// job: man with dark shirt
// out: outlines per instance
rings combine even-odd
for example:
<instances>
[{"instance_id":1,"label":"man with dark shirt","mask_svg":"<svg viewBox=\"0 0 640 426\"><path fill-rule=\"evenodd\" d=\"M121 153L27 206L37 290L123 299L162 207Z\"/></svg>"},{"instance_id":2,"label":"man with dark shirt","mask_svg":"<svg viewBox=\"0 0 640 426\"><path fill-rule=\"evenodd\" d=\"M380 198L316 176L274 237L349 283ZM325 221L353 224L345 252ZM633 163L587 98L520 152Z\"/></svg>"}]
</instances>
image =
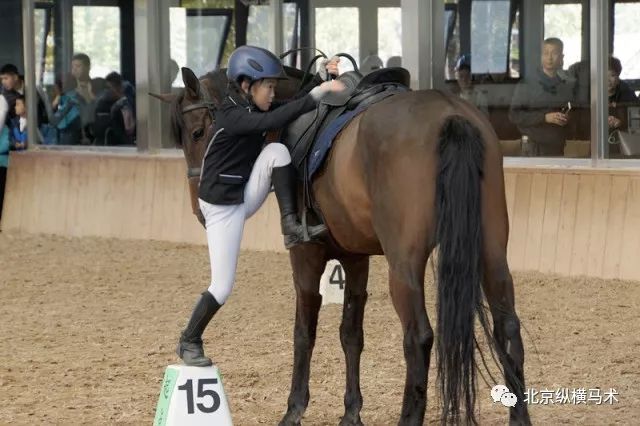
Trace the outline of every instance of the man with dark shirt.
<instances>
[{"instance_id":1,"label":"man with dark shirt","mask_svg":"<svg viewBox=\"0 0 640 426\"><path fill-rule=\"evenodd\" d=\"M527 135L534 146L538 156L563 156L566 139L566 127L570 117L563 110L572 99L573 88L571 83L561 77L558 73L563 67L563 42L556 38L548 38L543 43L541 59L541 68L537 69L533 77L527 78L516 87L509 114L511 120L518 128L523 135Z\"/></svg>"}]
</instances>

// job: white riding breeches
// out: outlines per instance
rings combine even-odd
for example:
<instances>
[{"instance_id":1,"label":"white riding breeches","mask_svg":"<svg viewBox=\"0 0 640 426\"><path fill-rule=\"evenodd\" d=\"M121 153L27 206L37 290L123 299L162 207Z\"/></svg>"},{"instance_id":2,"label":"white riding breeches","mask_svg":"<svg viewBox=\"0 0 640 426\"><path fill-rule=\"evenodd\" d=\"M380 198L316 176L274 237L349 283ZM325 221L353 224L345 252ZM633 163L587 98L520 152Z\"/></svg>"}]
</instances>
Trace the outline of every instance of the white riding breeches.
<instances>
[{"instance_id":1,"label":"white riding breeches","mask_svg":"<svg viewBox=\"0 0 640 426\"><path fill-rule=\"evenodd\" d=\"M265 201L271 186L271 176L273 168L285 166L291 162L290 153L284 145L279 143L268 143L260 153L253 167L248 181L244 190L244 203L235 205L225 205L211 204L199 198L199 205L205 219L211 270L211 281L208 290L214 297L218 303L223 304L229 297L234 286L237 263L245 220L252 216Z\"/></svg>"}]
</instances>

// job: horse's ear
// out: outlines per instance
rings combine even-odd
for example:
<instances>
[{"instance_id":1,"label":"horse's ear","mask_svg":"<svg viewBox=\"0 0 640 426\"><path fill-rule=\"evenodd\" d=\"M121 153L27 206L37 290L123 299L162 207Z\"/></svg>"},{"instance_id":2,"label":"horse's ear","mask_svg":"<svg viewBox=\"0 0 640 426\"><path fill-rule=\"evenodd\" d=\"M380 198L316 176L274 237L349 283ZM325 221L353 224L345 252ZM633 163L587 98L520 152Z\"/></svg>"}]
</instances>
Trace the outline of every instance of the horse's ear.
<instances>
[{"instance_id":1,"label":"horse's ear","mask_svg":"<svg viewBox=\"0 0 640 426\"><path fill-rule=\"evenodd\" d=\"M200 82L191 69L186 67L182 67L182 77L184 85L187 90L190 97L195 98L200 98Z\"/></svg>"},{"instance_id":2,"label":"horse's ear","mask_svg":"<svg viewBox=\"0 0 640 426\"><path fill-rule=\"evenodd\" d=\"M149 92L148 94L152 97L153 97L162 101L163 102L168 103L172 103L176 97L177 96L171 93L159 94L157 94Z\"/></svg>"}]
</instances>

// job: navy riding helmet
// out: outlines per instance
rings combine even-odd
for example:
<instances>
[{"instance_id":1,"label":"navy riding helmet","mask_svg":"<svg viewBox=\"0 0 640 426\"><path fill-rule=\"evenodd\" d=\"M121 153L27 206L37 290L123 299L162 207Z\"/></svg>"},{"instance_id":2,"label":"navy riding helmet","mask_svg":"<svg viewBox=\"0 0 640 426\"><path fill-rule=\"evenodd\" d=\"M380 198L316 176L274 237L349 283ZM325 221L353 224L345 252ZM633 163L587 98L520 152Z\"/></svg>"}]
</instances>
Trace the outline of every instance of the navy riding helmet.
<instances>
[{"instance_id":1,"label":"navy riding helmet","mask_svg":"<svg viewBox=\"0 0 640 426\"><path fill-rule=\"evenodd\" d=\"M271 52L263 48L252 46L240 46L231 55L228 62L227 73L227 77L230 81L234 81L238 82L243 76L253 81L270 78L271 79L286 79L287 77L281 62L279 58Z\"/></svg>"}]
</instances>

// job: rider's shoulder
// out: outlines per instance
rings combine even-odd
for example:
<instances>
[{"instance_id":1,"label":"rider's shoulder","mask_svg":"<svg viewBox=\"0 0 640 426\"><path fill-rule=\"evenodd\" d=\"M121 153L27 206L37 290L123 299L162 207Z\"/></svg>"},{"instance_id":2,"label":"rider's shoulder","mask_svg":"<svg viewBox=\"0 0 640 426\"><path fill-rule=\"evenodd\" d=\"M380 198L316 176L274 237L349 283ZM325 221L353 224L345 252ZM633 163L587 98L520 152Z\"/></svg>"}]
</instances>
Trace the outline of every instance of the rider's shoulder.
<instances>
[{"instance_id":1,"label":"rider's shoulder","mask_svg":"<svg viewBox=\"0 0 640 426\"><path fill-rule=\"evenodd\" d=\"M230 95L227 95L223 100L221 104L220 109L223 111L228 111L240 108L241 109L245 109L246 107L246 103L239 99L234 99L234 96Z\"/></svg>"}]
</instances>

